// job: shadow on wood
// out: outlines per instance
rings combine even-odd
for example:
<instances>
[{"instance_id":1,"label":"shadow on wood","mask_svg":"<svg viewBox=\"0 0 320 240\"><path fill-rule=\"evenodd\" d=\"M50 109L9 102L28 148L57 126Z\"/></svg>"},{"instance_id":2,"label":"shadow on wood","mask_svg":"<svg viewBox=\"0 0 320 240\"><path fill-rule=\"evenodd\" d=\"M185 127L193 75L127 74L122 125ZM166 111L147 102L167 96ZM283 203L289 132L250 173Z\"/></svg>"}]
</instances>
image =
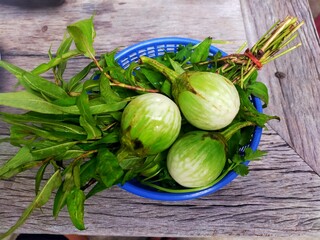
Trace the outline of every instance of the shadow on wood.
<instances>
[{"instance_id":1,"label":"shadow on wood","mask_svg":"<svg viewBox=\"0 0 320 240\"><path fill-rule=\"evenodd\" d=\"M29 1L21 0L0 0L0 5L7 5L16 6L22 8L30 9L37 8L56 7L60 6L61 5L66 1L64 0L27 0Z\"/></svg>"}]
</instances>

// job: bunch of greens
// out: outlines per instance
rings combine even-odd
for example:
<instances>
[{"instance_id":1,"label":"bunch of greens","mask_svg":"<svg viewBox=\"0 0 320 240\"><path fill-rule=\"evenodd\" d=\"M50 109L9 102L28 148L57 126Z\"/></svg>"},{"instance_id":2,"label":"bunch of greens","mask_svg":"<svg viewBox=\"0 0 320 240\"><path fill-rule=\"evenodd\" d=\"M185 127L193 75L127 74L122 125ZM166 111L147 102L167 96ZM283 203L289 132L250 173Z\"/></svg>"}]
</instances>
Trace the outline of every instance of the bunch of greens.
<instances>
[{"instance_id":1,"label":"bunch of greens","mask_svg":"<svg viewBox=\"0 0 320 240\"><path fill-rule=\"evenodd\" d=\"M267 107L268 101L268 91L266 86L257 80L257 69L279 56L293 49L298 45L280 54L276 54L296 37L294 33L303 23L298 24L296 18L288 17L284 21L276 23L251 49L247 49L244 54L237 53L222 57L220 52L214 55L208 53L213 40L208 38L196 45L180 46L177 52L168 52L153 59L142 57L140 62L132 62L128 68L124 69L114 60L117 49L106 53L97 58L93 45L95 34L93 18L82 20L68 26L66 35L54 55L49 49L49 61L41 64L31 71L27 71L5 61L0 61L0 66L14 75L25 90L0 94L0 104L25 111L21 113L0 112L0 119L10 125L10 136L0 141L7 141L19 148L18 153L0 167L0 179L7 179L19 173L32 168L38 168L35 178L35 198L22 215L15 225L0 237L5 237L21 226L35 208L39 208L47 203L52 193L55 193L53 215L56 219L61 209L66 206L74 226L80 230L84 229L84 201L99 192L117 184L122 184L133 179L159 190L170 192L186 192L195 191L211 186L233 170L242 175L248 174L247 160L259 160L265 153L247 148L239 154L239 149L249 144L256 126L264 127L268 120L278 118L258 112L250 101L251 96L259 97ZM125 108L141 95L160 94L178 102L179 90L175 90L175 79L182 74L196 71L216 74L231 80L236 88L240 102L231 124L201 136L220 141L226 162L222 164L221 170L216 177L200 187L189 188L177 183L169 173L166 162L168 149L148 154L134 154L135 149L144 145L142 141L134 140L131 152L122 151L123 136L125 132L121 127ZM90 63L68 80L64 75L69 59L84 56L90 58ZM179 135L190 133L198 129L183 118L179 120ZM54 82L40 76L50 70L53 74ZM43 177L49 174L50 178L43 183ZM132 125L125 130L131 130Z\"/></svg>"}]
</instances>

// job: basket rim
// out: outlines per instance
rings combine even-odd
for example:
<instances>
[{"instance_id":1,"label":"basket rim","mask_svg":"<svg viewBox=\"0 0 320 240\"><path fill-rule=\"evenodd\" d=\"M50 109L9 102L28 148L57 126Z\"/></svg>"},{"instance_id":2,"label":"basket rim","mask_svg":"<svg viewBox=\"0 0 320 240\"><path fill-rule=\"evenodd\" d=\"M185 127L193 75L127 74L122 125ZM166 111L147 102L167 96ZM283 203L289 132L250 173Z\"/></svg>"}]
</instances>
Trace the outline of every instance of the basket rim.
<instances>
[{"instance_id":1,"label":"basket rim","mask_svg":"<svg viewBox=\"0 0 320 240\"><path fill-rule=\"evenodd\" d=\"M153 38L141 41L137 43L131 45L121 50L115 55L115 59L118 60L122 57L127 55L132 52L136 52L137 50L145 48L149 46L156 45L176 44L185 45L192 43L191 44L195 45L201 42L201 40L194 39L181 37L162 37L158 38ZM228 54L227 53L220 49L212 45L210 47L210 52L216 52L220 51L224 57Z\"/></svg>"}]
</instances>

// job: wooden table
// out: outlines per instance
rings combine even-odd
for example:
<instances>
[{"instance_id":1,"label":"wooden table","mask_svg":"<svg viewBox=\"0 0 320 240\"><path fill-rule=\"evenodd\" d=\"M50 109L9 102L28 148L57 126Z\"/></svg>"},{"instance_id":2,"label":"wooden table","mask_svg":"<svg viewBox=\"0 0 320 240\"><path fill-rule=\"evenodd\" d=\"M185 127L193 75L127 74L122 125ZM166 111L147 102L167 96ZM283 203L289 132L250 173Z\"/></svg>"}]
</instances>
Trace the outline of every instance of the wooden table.
<instances>
[{"instance_id":1,"label":"wooden table","mask_svg":"<svg viewBox=\"0 0 320 240\"><path fill-rule=\"evenodd\" d=\"M261 139L260 150L268 150L268 155L260 162L255 162L250 165L251 173L246 177L239 177L230 184L214 194L196 200L180 202L163 202L143 199L115 187L92 198L86 204L86 222L87 230L80 232L74 229L68 218L66 209L56 221L51 216L51 205L49 204L40 211L35 211L32 216L19 231L26 233L76 233L92 235L125 236L212 236L220 235L277 236L320 235L320 122L319 102L320 98L320 51L319 42L307 0L278 1L274 0L219 0L215 1L203 0L162 0L156 1L116 0L112 1L66 0L58 6L34 8L17 7L11 4L24 1L1 1L0 6L0 47L2 58L27 69L31 69L38 64L45 61L49 47L56 49L62 38L66 25L89 16L94 12L97 35L95 45L98 54L122 46L126 46L150 38L168 36L182 36L201 40L208 36L218 39L234 41L234 44L217 46L228 52L233 52L246 40L251 44L277 20L289 14L304 20L305 24L299 32L303 47L277 60L261 70L259 78L270 87L270 105L267 112L281 116L281 122L271 121ZM8 228L16 221L26 206L32 201L34 194L34 171L28 171L10 180L0 182L0 232ZM16 81L10 74L1 70L1 92L11 90ZM10 157L16 149L2 143L0 159L1 163ZM70 74L83 66L80 59L70 70ZM7 126L1 125L1 133L4 137L8 132ZM275 72L285 73L284 78L277 78Z\"/></svg>"}]
</instances>

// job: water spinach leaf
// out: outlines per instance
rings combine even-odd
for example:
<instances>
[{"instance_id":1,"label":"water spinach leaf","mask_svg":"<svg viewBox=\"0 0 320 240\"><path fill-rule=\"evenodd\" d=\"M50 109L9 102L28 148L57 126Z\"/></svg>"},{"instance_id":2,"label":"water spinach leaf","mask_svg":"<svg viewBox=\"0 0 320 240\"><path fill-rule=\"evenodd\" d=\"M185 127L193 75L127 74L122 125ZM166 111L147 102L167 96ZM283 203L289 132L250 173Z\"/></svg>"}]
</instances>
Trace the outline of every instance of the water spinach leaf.
<instances>
[{"instance_id":1,"label":"water spinach leaf","mask_svg":"<svg viewBox=\"0 0 320 240\"><path fill-rule=\"evenodd\" d=\"M93 17L90 17L92 18L82 20L68 26L67 30L73 39L78 50L86 56L92 59L96 58L95 57L95 51L93 45L94 39L96 35L93 22Z\"/></svg>"},{"instance_id":2,"label":"water spinach leaf","mask_svg":"<svg viewBox=\"0 0 320 240\"><path fill-rule=\"evenodd\" d=\"M21 216L18 220L8 231L3 234L0 234L0 239L2 239L10 235L11 234L24 223L31 214L35 208L39 208L41 207L48 202L52 192L58 187L60 186L62 180L61 179L61 175L60 170L57 170L50 178L46 183L42 189L38 194L33 201L25 210Z\"/></svg>"}]
</instances>

